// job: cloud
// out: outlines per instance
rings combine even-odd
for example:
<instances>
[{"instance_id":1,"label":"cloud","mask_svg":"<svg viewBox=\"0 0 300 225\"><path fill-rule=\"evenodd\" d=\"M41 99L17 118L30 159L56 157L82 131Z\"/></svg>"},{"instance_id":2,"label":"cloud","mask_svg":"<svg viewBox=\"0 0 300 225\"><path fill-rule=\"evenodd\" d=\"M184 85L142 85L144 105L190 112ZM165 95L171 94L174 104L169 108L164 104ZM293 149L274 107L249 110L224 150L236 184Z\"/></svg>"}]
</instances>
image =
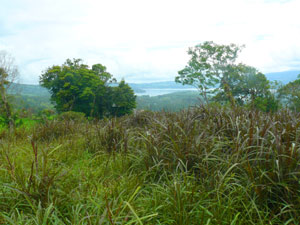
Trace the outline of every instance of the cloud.
<instances>
[{"instance_id":1,"label":"cloud","mask_svg":"<svg viewBox=\"0 0 300 225\"><path fill-rule=\"evenodd\" d=\"M299 62L300 56L300 23L297 17L300 4L298 0L283 1L279 0L230 0L226 1L216 0L207 1L197 0L171 0L157 1L129 0L125 1L119 0L104 1L88 0L66 0L62 1L54 0L15 0L2 3L0 10L0 48L10 51L15 57L20 69L23 83L37 83L40 73L52 64L61 64L68 58L82 58L87 64L102 63L119 79L123 78L127 81L134 82L168 80L173 80L178 70L182 69L188 60L186 52L188 48L203 41L212 40L218 43L228 43L247 44L241 56L240 60L259 69L264 72L269 72L300 68Z\"/></svg>"}]
</instances>

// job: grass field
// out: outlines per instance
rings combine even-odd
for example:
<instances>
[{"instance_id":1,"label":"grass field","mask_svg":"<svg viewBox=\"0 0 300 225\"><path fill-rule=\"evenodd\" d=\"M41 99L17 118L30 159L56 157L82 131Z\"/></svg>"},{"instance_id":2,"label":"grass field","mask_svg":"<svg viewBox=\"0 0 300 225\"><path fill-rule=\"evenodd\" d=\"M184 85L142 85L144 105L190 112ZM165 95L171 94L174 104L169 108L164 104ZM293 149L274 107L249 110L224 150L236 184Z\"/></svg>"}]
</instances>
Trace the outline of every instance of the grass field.
<instances>
[{"instance_id":1,"label":"grass field","mask_svg":"<svg viewBox=\"0 0 300 225\"><path fill-rule=\"evenodd\" d=\"M299 224L300 212L299 147L300 141L300 115L284 110L274 114L270 114L238 108L234 109L206 106L174 113L160 112L138 112L130 116L94 121L79 119L52 120L20 127L11 133L6 129L1 129L0 168L0 224L178 224Z\"/></svg>"}]
</instances>

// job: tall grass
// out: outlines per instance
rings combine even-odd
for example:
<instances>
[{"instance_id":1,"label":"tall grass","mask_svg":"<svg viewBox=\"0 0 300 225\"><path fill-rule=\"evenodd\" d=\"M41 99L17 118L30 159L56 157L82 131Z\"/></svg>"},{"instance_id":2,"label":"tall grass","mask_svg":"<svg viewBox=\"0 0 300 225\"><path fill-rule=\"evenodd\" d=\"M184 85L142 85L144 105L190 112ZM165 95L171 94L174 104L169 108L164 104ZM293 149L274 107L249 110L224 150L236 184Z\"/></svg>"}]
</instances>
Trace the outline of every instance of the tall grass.
<instances>
[{"instance_id":1,"label":"tall grass","mask_svg":"<svg viewBox=\"0 0 300 225\"><path fill-rule=\"evenodd\" d=\"M300 115L286 110L270 114L238 108L234 109L219 107L205 106L182 111L177 113L159 112L138 112L133 115L97 121L76 120L71 118L46 121L29 129L18 129L13 133L1 133L0 168L0 224L228 224L299 224L300 214L300 157L299 153L300 135Z\"/></svg>"}]
</instances>

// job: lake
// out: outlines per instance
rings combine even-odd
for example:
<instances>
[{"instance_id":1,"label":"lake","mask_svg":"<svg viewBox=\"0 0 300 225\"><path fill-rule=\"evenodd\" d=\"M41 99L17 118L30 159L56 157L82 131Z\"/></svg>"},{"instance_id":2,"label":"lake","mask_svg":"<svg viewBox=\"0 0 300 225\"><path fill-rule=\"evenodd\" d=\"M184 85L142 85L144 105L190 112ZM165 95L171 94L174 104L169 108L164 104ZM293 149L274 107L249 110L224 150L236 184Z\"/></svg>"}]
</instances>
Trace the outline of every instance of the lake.
<instances>
[{"instance_id":1,"label":"lake","mask_svg":"<svg viewBox=\"0 0 300 225\"><path fill-rule=\"evenodd\" d=\"M194 88L180 89L169 89L163 88L165 89L142 89L146 92L142 93L134 93L138 96L148 95L151 96L155 96L168 94L176 92L195 91L196 91L198 90Z\"/></svg>"}]
</instances>

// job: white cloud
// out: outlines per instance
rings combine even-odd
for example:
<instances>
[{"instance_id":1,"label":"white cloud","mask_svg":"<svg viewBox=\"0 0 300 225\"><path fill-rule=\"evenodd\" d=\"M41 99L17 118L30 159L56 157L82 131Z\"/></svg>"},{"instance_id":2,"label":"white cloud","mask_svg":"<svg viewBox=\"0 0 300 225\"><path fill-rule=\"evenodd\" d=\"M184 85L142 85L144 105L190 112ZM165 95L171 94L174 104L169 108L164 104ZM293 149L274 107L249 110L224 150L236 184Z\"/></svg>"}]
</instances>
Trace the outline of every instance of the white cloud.
<instances>
[{"instance_id":1,"label":"white cloud","mask_svg":"<svg viewBox=\"0 0 300 225\"><path fill-rule=\"evenodd\" d=\"M123 77L128 81L138 81L173 80L178 70L184 67L188 59L186 51L189 47L207 40L212 40L218 43L228 43L247 44L240 58L243 62L256 67L264 72L267 72L300 68L300 23L298 18L298 10L300 6L300 1L296 0L285 1L279 0L229 0L225 1L219 0L206 1L202 0L154 0L150 1L142 0L112 0L108 1L86 0L12 0L2 3L0 10L0 47L8 50L15 56L20 68L23 82L30 83L37 83L41 71L54 64L62 64L66 58L81 58L89 64L102 63L119 79Z\"/></svg>"}]
</instances>

